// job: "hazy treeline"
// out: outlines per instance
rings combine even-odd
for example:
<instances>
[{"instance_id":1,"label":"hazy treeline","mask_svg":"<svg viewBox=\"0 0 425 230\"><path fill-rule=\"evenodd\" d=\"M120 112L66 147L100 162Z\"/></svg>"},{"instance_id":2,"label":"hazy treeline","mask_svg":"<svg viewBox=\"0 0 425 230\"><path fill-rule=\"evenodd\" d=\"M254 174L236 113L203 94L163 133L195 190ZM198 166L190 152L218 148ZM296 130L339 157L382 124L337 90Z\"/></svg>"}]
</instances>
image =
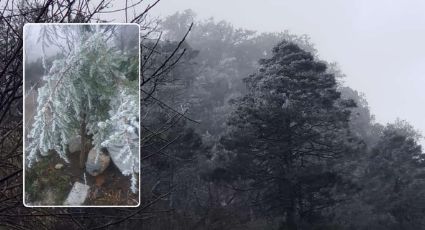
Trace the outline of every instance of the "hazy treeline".
<instances>
[{"instance_id":1,"label":"hazy treeline","mask_svg":"<svg viewBox=\"0 0 425 230\"><path fill-rule=\"evenodd\" d=\"M211 20L197 21L193 12L187 11L168 17L158 24L145 18L158 1L142 9L117 9L110 9L105 1L92 5L83 0L71 1L6 1L0 21L2 58L0 62L0 159L0 226L17 229L218 229L424 229L425 200L424 161L421 146L417 144L418 134L413 127L401 120L388 125L376 124L365 100L357 91L341 84L342 75L336 65L318 59L316 51L306 36L298 36L287 33L262 33L234 28L230 23ZM97 208L30 209L22 206L22 28L25 22L103 22L98 16L113 12L125 15L126 21L141 24L141 182L141 203L139 208Z\"/></svg>"},{"instance_id":2,"label":"hazy treeline","mask_svg":"<svg viewBox=\"0 0 425 230\"><path fill-rule=\"evenodd\" d=\"M185 34L191 22L196 21L185 42L186 54L169 74L169 81L159 85L155 97L177 109L188 118L175 121L172 113L159 105L148 114L153 118L144 125L154 127L168 122L173 124L154 139L152 144L166 140L175 140L158 155L152 156L144 166L146 171L155 172L155 179L148 174L142 175L142 180L152 180L152 196L170 190L170 194L154 207L169 211L156 215L142 225L147 229L424 229L425 199L424 155L418 142L419 134L406 122L399 120L387 125L376 124L365 99L361 94L342 83L343 75L336 65L318 59L317 52L306 36L298 36L287 33L262 33L236 28L226 22L212 20L197 21L194 13L188 10L168 17L160 23L165 37L162 48L166 50Z\"/></svg>"}]
</instances>

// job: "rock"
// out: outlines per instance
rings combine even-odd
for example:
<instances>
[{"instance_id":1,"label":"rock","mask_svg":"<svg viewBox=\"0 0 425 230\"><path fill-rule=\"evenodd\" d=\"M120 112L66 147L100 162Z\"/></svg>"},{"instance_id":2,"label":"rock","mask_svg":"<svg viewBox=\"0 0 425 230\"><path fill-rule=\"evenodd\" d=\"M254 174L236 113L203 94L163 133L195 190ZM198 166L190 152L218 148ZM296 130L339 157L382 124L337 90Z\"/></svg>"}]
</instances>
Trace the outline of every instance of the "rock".
<instances>
[{"instance_id":1,"label":"rock","mask_svg":"<svg viewBox=\"0 0 425 230\"><path fill-rule=\"evenodd\" d=\"M95 148L91 149L88 155L86 163L86 170L90 175L95 176L99 175L100 174L109 166L110 162L110 156L106 153L104 151L100 151L99 154L97 161L96 160L97 153Z\"/></svg>"},{"instance_id":2,"label":"rock","mask_svg":"<svg viewBox=\"0 0 425 230\"><path fill-rule=\"evenodd\" d=\"M73 153L81 151L81 138L80 136L76 136L76 137L71 138L68 144L68 149L70 153Z\"/></svg>"},{"instance_id":3,"label":"rock","mask_svg":"<svg viewBox=\"0 0 425 230\"><path fill-rule=\"evenodd\" d=\"M88 195L88 192L90 187L87 185L77 182L75 182L69 194L64 203L64 205L72 206L76 205L74 206L82 205L85 201Z\"/></svg>"},{"instance_id":4,"label":"rock","mask_svg":"<svg viewBox=\"0 0 425 230\"><path fill-rule=\"evenodd\" d=\"M121 156L121 158L117 157L120 155L119 153L123 147L124 146L120 146L115 145L107 147L109 153L110 153L113 163L118 167L121 172L122 173L126 174L126 172L131 172L133 171L137 173L139 172L139 148L135 148L131 149L132 154L131 159L125 162ZM133 165L133 170L132 167L131 167ZM134 166L133 163L133 161L134 162Z\"/></svg>"},{"instance_id":5,"label":"rock","mask_svg":"<svg viewBox=\"0 0 425 230\"><path fill-rule=\"evenodd\" d=\"M60 163L59 163L55 165L55 169L59 169L58 170L64 167L64 165Z\"/></svg>"}]
</instances>

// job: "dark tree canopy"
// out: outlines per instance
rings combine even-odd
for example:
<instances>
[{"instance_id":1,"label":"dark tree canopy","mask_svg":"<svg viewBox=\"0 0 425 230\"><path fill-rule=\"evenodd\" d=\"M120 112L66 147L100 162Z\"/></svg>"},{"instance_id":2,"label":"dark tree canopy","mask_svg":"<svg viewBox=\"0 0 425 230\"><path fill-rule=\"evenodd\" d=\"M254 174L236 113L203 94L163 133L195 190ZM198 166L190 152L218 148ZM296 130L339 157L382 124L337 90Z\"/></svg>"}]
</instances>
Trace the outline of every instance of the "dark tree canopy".
<instances>
[{"instance_id":1,"label":"dark tree canopy","mask_svg":"<svg viewBox=\"0 0 425 230\"><path fill-rule=\"evenodd\" d=\"M225 147L235 155L231 169L245 179L250 180L250 186L259 190L260 197L258 202L265 205L266 210L279 215L285 213L287 227L295 229L299 221L313 221L316 209L330 204L331 200L328 196L329 189L336 183L337 177L331 167L332 159L337 159L348 149L346 143L351 141L348 128L349 108L355 106L354 101L341 99L334 75L327 72L327 65L316 60L313 55L301 49L294 43L283 41L274 48L272 58L260 60L260 68L256 73L245 79L248 90L248 95L234 101L235 111L230 118L229 123L231 130L222 140Z\"/></svg>"}]
</instances>

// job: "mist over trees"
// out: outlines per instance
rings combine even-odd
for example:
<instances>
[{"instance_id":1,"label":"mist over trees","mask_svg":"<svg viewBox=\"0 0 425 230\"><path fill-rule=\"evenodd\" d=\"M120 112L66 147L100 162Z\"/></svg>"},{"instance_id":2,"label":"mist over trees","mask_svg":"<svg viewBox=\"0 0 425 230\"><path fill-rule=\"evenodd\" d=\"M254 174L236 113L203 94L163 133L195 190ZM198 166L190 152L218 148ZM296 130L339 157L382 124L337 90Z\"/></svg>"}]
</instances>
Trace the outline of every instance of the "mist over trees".
<instances>
[{"instance_id":1,"label":"mist over trees","mask_svg":"<svg viewBox=\"0 0 425 230\"><path fill-rule=\"evenodd\" d=\"M29 209L22 206L22 173L21 124L22 64L16 56L21 56L19 31L21 20L45 22L95 22L93 9L108 11L104 4L89 10L80 4L68 8L65 0L60 6L49 1L23 7L24 15L2 17L2 42L8 51L1 65L2 96L2 102L0 123L7 128L1 131L2 140L1 153L2 162L0 225L22 229L39 228L54 229L59 227L77 229L194 229L378 229L425 229L425 162L422 148L418 143L419 134L413 127L400 119L389 125L376 123L362 94L342 83L343 72L335 65L319 59L316 51L307 36L294 35L288 32L276 33L263 33L235 28L229 23L212 19L200 21L190 9L173 15L150 25L146 17L149 8L128 20L142 25L140 78L141 86L141 204L139 208L106 209ZM62 14L54 14L52 5L62 9Z\"/></svg>"},{"instance_id":2,"label":"mist over trees","mask_svg":"<svg viewBox=\"0 0 425 230\"><path fill-rule=\"evenodd\" d=\"M422 229L424 209L422 194L425 188L423 173L423 154L418 142L419 134L406 122L399 120L387 125L376 123L362 94L342 83L343 75L337 65L319 59L317 53L307 36L298 36L288 33L263 33L235 28L229 23L223 21L217 22L213 19L198 21L194 12L187 10L173 15L163 20L161 25L167 41L173 41L184 35L191 22L196 21L185 42L193 52L169 74L185 85L178 97L172 89L165 93L160 98L173 97L173 105L187 107L187 114L193 121L186 121L184 125L194 130L189 136L183 131L185 149L179 149L192 157L186 159L180 156L176 147L168 148L163 152L171 153L158 158L168 159L168 163L163 172L169 171L170 175L165 181L176 186L166 202L169 208L175 210L171 220L169 213L158 217L158 222L153 221L148 229L394 229Z\"/></svg>"}]
</instances>

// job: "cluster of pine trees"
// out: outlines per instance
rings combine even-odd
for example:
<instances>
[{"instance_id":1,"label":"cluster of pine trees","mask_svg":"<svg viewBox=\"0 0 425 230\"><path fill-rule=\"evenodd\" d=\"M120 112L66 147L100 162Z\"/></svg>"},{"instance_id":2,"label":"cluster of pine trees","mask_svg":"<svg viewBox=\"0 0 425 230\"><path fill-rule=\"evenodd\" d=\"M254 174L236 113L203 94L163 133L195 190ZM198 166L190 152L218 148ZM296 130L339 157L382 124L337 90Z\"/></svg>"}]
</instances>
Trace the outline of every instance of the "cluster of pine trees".
<instances>
[{"instance_id":1,"label":"cluster of pine trees","mask_svg":"<svg viewBox=\"0 0 425 230\"><path fill-rule=\"evenodd\" d=\"M146 198L167 194L151 210L169 210L163 213L159 213L142 224L147 229L425 229L425 159L418 141L421 136L409 124L401 120L386 125L376 124L363 95L341 83L342 75L336 65L319 59L316 51L306 36L296 36L289 33L263 33L233 28L231 24L210 19L196 22L181 49L185 49L185 53L174 68L167 73L167 81L157 82L155 95L146 92L142 112L150 115L142 123L142 139L145 140L142 167L147 174L142 175L142 195ZM159 46L163 53L171 52L185 34L195 15L190 10L168 17L161 24L166 40Z\"/></svg>"}]
</instances>

